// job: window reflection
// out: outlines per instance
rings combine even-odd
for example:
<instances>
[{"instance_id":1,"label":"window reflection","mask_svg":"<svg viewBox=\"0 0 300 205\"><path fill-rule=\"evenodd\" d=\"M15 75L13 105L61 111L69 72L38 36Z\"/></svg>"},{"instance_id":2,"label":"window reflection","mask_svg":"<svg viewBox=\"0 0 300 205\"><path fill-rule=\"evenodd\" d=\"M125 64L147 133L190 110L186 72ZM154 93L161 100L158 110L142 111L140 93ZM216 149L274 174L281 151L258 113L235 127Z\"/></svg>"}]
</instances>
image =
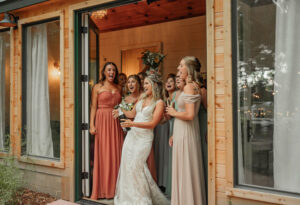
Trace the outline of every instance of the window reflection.
<instances>
[{"instance_id":1,"label":"window reflection","mask_svg":"<svg viewBox=\"0 0 300 205\"><path fill-rule=\"evenodd\" d=\"M27 26L25 27L23 35L25 35L26 42L25 43L26 51L22 56L27 60L24 65L23 78L22 97L23 109L27 112L23 112L22 149L22 154L39 157L53 158L60 159L60 81L61 77L60 62L60 35L59 20L55 20L49 22Z\"/></svg>"},{"instance_id":2,"label":"window reflection","mask_svg":"<svg viewBox=\"0 0 300 205\"><path fill-rule=\"evenodd\" d=\"M3 151L8 151L10 143L10 31L0 31L0 152Z\"/></svg>"},{"instance_id":3,"label":"window reflection","mask_svg":"<svg viewBox=\"0 0 300 205\"><path fill-rule=\"evenodd\" d=\"M272 188L285 191L300 193L300 166L296 162L300 155L299 147L300 143L300 115L299 111L300 97L297 91L300 87L300 41L298 37L300 33L299 13L300 1L295 0L287 1L279 0L275 1L267 0L252 1L248 0L238 0L237 9L237 84L237 127L238 141L237 145L238 157L238 183Z\"/></svg>"}]
</instances>

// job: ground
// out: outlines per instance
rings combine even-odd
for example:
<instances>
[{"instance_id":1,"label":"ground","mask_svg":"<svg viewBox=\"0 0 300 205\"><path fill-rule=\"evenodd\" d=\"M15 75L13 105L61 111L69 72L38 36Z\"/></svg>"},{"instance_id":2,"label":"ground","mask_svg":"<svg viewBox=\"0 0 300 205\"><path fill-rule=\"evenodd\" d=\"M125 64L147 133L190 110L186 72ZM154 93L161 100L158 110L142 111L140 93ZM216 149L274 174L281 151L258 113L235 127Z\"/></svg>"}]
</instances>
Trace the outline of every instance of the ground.
<instances>
[{"instance_id":1,"label":"ground","mask_svg":"<svg viewBox=\"0 0 300 205\"><path fill-rule=\"evenodd\" d=\"M45 205L48 203L50 203L56 200L55 198L48 194L36 192L27 189L23 189L25 190L17 197L18 201L17 205Z\"/></svg>"}]
</instances>

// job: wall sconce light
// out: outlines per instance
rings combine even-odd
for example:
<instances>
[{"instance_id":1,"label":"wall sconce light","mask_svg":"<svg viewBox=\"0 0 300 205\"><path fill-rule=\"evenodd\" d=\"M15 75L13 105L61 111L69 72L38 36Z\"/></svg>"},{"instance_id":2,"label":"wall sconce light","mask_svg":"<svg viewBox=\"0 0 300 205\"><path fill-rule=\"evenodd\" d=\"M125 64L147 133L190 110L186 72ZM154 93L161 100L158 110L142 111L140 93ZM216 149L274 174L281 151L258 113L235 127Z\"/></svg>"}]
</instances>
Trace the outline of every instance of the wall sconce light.
<instances>
[{"instance_id":1,"label":"wall sconce light","mask_svg":"<svg viewBox=\"0 0 300 205\"><path fill-rule=\"evenodd\" d=\"M0 26L7 27L13 27L17 26L17 23L18 17L16 17L12 14L8 13L4 13L4 17L0 22Z\"/></svg>"},{"instance_id":2,"label":"wall sconce light","mask_svg":"<svg viewBox=\"0 0 300 205\"><path fill-rule=\"evenodd\" d=\"M60 67L58 62L54 62L53 65L55 70L55 74L56 72L58 76L59 75L61 74Z\"/></svg>"}]
</instances>

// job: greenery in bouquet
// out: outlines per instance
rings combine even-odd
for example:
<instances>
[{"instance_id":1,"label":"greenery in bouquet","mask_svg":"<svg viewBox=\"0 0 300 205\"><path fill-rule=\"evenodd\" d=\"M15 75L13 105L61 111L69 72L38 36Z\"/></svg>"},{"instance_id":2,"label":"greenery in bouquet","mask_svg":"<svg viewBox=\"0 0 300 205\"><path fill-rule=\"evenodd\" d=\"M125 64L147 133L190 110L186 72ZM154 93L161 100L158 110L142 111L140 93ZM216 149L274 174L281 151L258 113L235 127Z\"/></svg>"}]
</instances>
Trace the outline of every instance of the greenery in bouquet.
<instances>
[{"instance_id":1,"label":"greenery in bouquet","mask_svg":"<svg viewBox=\"0 0 300 205\"><path fill-rule=\"evenodd\" d=\"M141 53L144 55L142 56L143 64L148 65L150 70L153 70L157 72L158 71L158 67L164 58L166 56L159 52L152 52L148 50L145 51Z\"/></svg>"},{"instance_id":2,"label":"greenery in bouquet","mask_svg":"<svg viewBox=\"0 0 300 205\"><path fill-rule=\"evenodd\" d=\"M133 103L126 103L124 97L123 97L121 102L120 104L115 106L115 109L119 109L120 108L121 110L130 111L133 109L134 105ZM126 115L125 114L121 112L119 116L120 121L122 119L127 119ZM123 128L124 133L125 132L127 132L131 129L129 128ZM119 111L120 113L120 110Z\"/></svg>"},{"instance_id":3,"label":"greenery in bouquet","mask_svg":"<svg viewBox=\"0 0 300 205\"><path fill-rule=\"evenodd\" d=\"M126 103L125 100L122 100L122 101L119 106L120 108L126 111L131 111L134 106L134 104L132 103Z\"/></svg>"},{"instance_id":4,"label":"greenery in bouquet","mask_svg":"<svg viewBox=\"0 0 300 205\"><path fill-rule=\"evenodd\" d=\"M121 103L120 104L115 106L115 109L121 108L123 110L127 111L131 111L134 106L134 104L132 103L126 103L124 99L124 98L123 96Z\"/></svg>"}]
</instances>

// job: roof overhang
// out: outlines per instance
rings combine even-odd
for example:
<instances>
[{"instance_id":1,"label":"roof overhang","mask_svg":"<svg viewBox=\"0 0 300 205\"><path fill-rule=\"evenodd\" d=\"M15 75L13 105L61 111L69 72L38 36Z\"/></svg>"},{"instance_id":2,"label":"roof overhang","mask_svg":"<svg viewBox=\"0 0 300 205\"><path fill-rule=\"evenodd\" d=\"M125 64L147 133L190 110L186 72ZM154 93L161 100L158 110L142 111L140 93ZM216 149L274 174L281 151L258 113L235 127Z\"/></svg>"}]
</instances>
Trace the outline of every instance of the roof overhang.
<instances>
[{"instance_id":1,"label":"roof overhang","mask_svg":"<svg viewBox=\"0 0 300 205\"><path fill-rule=\"evenodd\" d=\"M0 13L8 12L14 10L22 8L36 4L44 2L49 0L0 0Z\"/></svg>"}]
</instances>

